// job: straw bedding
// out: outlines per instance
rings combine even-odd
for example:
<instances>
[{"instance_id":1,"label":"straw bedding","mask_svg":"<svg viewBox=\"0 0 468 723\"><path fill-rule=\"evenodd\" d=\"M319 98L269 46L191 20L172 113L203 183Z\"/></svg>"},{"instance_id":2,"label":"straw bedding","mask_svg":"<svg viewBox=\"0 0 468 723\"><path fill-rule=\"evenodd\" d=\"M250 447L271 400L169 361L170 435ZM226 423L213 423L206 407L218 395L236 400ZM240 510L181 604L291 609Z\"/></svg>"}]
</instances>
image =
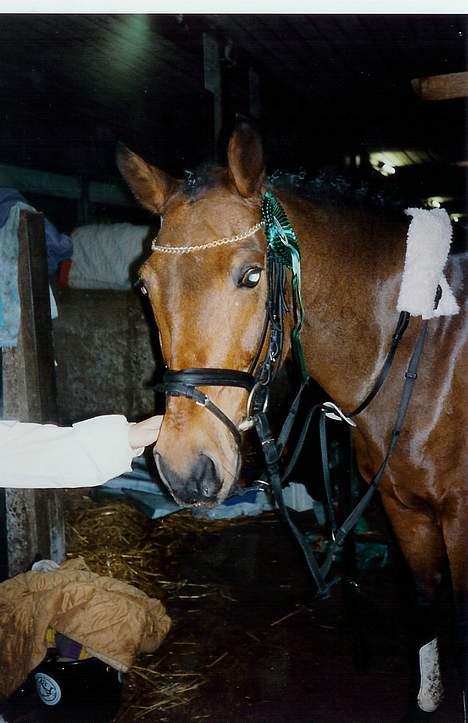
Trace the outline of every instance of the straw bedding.
<instances>
[{"instance_id":1,"label":"straw bedding","mask_svg":"<svg viewBox=\"0 0 468 723\"><path fill-rule=\"evenodd\" d=\"M183 670L166 663L176 646L197 646L197 640L181 640L177 631L182 612L190 600L195 605L203 598L211 597L232 599L226 586L211 584L194 584L180 578L177 568L177 554L182 545L218 528L244 524L249 521L246 517L228 521L201 520L193 518L190 512L181 512L155 521L149 520L132 507L124 503L98 504L80 490L66 492L67 557L82 555L92 572L117 578L137 587L151 596L161 599L173 620L173 630L161 648L153 654L141 656L125 679L124 698L116 723L127 723L135 721L163 721L165 712L169 714L175 707L182 716L183 707L188 705L208 679L219 660L214 660L192 671L185 665Z\"/></svg>"}]
</instances>

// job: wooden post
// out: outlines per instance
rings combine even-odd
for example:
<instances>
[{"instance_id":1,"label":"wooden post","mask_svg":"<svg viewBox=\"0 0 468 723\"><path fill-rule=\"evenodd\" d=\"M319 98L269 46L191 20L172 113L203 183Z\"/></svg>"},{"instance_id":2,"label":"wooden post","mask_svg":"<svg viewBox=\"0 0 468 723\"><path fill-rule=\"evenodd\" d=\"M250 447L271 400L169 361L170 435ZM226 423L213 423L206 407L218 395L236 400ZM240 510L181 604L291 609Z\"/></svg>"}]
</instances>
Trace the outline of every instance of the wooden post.
<instances>
[{"instance_id":1,"label":"wooden post","mask_svg":"<svg viewBox=\"0 0 468 723\"><path fill-rule=\"evenodd\" d=\"M251 116L257 119L261 118L261 103L260 80L258 73L253 68L249 67L248 72L249 100L249 111Z\"/></svg>"},{"instance_id":2,"label":"wooden post","mask_svg":"<svg viewBox=\"0 0 468 723\"><path fill-rule=\"evenodd\" d=\"M411 81L413 89L424 101L437 101L468 97L468 72L461 72L415 79Z\"/></svg>"},{"instance_id":3,"label":"wooden post","mask_svg":"<svg viewBox=\"0 0 468 723\"><path fill-rule=\"evenodd\" d=\"M21 325L17 348L2 350L3 401L3 418L44 423L56 421L56 393L46 249L45 245L43 217L39 214L21 211L18 232L19 247L18 256L18 281L21 305ZM32 562L38 558L49 558L61 562L65 556L65 543L62 498L62 491L50 490L6 489L4 499L6 516L7 574L11 576L29 569Z\"/></svg>"},{"instance_id":4,"label":"wooden post","mask_svg":"<svg viewBox=\"0 0 468 723\"><path fill-rule=\"evenodd\" d=\"M6 493L5 489L0 488L0 582L8 578L8 545L7 528L6 505ZM0 390L2 387L2 375L1 371L2 367L1 351L0 353ZM0 417L4 416L1 411L3 407L3 397L0 393Z\"/></svg>"},{"instance_id":5,"label":"wooden post","mask_svg":"<svg viewBox=\"0 0 468 723\"><path fill-rule=\"evenodd\" d=\"M223 121L222 104L222 77L219 53L219 45L217 40L211 33L203 33L203 49L204 71L204 83L205 89L211 92L213 97L213 120L214 136L213 143L215 150L218 143Z\"/></svg>"}]
</instances>

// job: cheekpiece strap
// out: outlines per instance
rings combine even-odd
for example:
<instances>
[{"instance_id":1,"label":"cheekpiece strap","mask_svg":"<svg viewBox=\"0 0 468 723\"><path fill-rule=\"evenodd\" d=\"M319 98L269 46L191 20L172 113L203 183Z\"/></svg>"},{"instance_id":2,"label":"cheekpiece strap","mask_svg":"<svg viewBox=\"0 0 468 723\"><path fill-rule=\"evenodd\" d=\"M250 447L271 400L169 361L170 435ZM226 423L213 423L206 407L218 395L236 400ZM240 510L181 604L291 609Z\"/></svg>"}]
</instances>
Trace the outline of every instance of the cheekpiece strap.
<instances>
[{"instance_id":1,"label":"cheekpiece strap","mask_svg":"<svg viewBox=\"0 0 468 723\"><path fill-rule=\"evenodd\" d=\"M271 192L266 191L263 198L261 211L268 251L276 262L285 266L292 271L292 292L294 308L294 325L291 332L291 342L292 350L295 360L299 367L303 380L307 379L307 374L303 351L300 339L300 334L302 329L304 314L301 289L301 257L296 235L285 211L280 202Z\"/></svg>"}]
</instances>

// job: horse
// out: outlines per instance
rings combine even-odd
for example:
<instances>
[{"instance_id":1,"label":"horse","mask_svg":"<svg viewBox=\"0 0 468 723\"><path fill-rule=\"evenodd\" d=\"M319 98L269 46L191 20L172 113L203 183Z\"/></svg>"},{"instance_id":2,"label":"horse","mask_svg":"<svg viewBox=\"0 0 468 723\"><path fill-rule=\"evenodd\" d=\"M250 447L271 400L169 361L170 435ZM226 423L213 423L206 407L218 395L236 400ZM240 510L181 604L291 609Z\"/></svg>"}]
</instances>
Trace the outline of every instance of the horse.
<instances>
[{"instance_id":1,"label":"horse","mask_svg":"<svg viewBox=\"0 0 468 723\"><path fill-rule=\"evenodd\" d=\"M396 322L396 304L404 267L407 222L402 216L356 206L342 206L306 198L293 189L269 189L261 135L247 122L239 123L229 138L226 167L211 166L197 179L186 182L173 178L122 145L116 157L121 173L141 206L162 218L153 253L141 267L141 277L154 313L164 359L169 370L217 370L218 377L207 386L207 375L195 377L205 403L185 395L169 395L162 427L154 452L158 473L178 504L210 507L221 503L233 489L239 477L241 455L238 432L246 418L249 391L235 376L250 373L265 353L265 310L268 303L269 281L266 266L266 241L260 211L265 192L274 190L300 242L303 309L302 344L308 372L342 410L355 409L370 391L387 354ZM458 613L464 686L467 690L468 624L468 524L467 452L462 432L466 415L466 347L468 327L463 309L457 316L430 319L413 397L397 444L380 483L378 492L414 581L418 605L418 642L420 671L419 708L434 711L442 701L437 652L437 593L447 560ZM423 321L413 317L382 389L355 421L355 454L362 479L369 481L385 455L406 366ZM445 270L455 295L461 303L463 270L468 260L464 254L451 257ZM283 364L292 346L286 334L279 362ZM291 314L285 314L285 327L290 331L294 323ZM208 414L205 405L210 404L220 413ZM291 303L291 292L286 290L285 306Z\"/></svg>"}]
</instances>

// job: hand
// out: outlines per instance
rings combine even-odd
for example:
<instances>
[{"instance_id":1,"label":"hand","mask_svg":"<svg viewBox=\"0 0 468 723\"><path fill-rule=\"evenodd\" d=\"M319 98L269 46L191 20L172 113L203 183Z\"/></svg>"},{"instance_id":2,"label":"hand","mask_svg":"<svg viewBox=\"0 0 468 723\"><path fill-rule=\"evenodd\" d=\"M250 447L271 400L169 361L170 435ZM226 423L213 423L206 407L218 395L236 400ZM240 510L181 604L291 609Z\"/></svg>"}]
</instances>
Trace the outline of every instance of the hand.
<instances>
[{"instance_id":1,"label":"hand","mask_svg":"<svg viewBox=\"0 0 468 723\"><path fill-rule=\"evenodd\" d=\"M141 422L129 425L128 432L129 444L132 449L137 449L154 443L158 438L163 419L163 415L156 415Z\"/></svg>"}]
</instances>

